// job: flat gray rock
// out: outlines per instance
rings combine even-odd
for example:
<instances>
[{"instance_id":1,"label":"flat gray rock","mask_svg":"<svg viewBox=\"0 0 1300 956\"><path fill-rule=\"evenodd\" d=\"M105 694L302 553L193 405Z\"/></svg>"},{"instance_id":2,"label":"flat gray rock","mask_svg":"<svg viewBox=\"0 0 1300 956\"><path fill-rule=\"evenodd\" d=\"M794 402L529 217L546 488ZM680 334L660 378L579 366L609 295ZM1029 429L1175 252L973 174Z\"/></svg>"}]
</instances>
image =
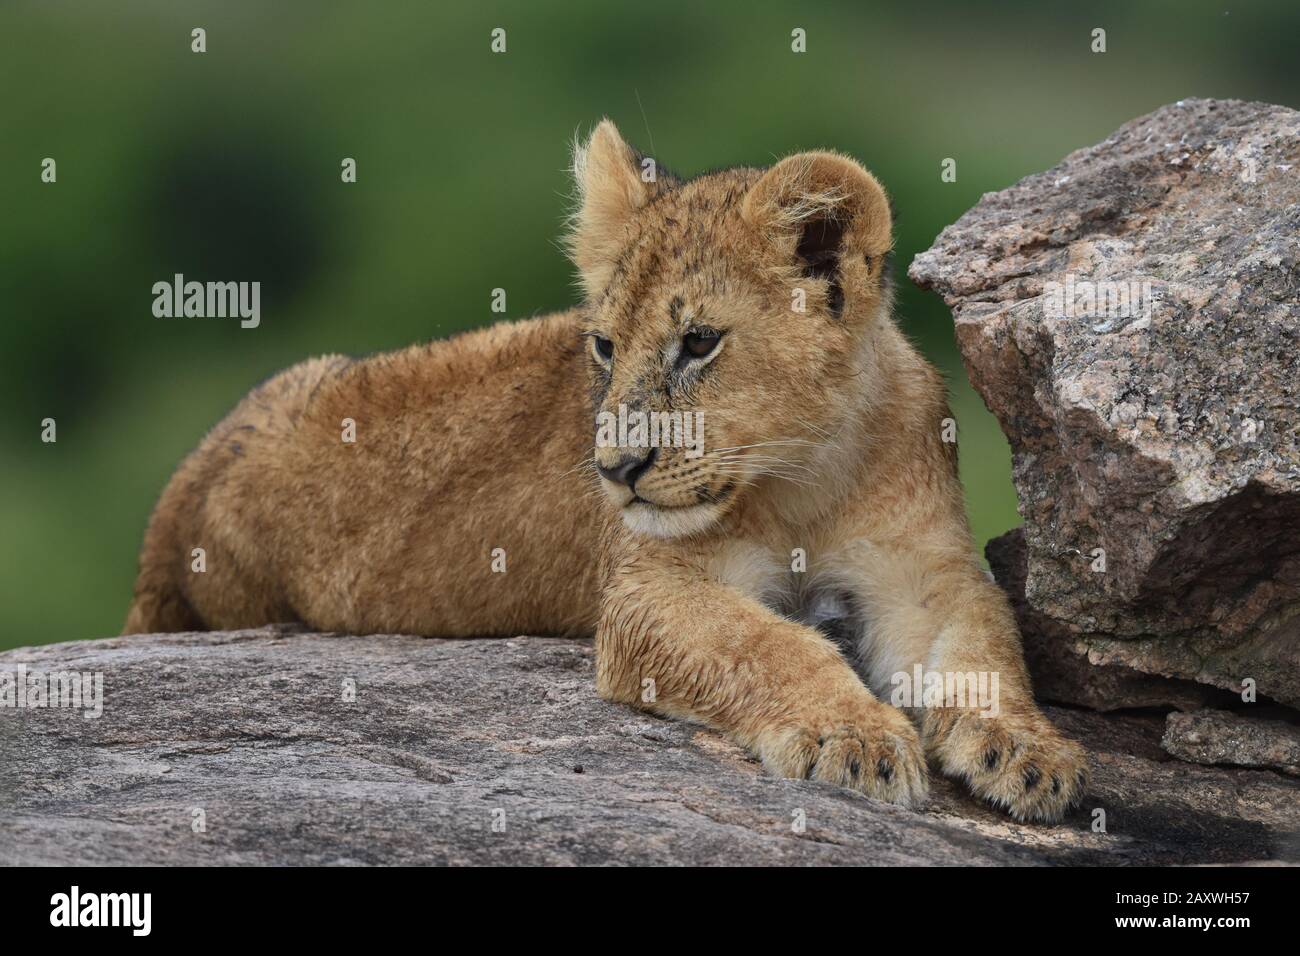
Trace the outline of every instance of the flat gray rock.
<instances>
[{"instance_id":1,"label":"flat gray rock","mask_svg":"<svg viewBox=\"0 0 1300 956\"><path fill-rule=\"evenodd\" d=\"M1300 776L1300 726L1286 721L1254 718L1222 710L1206 709L1187 713L1172 713L1168 715L1162 745L1166 751L1181 759L1199 763L1272 768L1293 776Z\"/></svg>"},{"instance_id":2,"label":"flat gray rock","mask_svg":"<svg viewBox=\"0 0 1300 956\"><path fill-rule=\"evenodd\" d=\"M1095 786L1085 805L1061 826L1019 825L976 803L947 781L934 780L930 803L919 811L903 810L830 785L775 779L720 735L602 702L593 690L593 652L590 643L553 639L458 641L261 631L145 636L60 644L0 653L0 673L98 672L104 681L102 717L64 708L0 708L0 864L1132 864L1300 860L1300 782L1270 771L1200 766L1170 759L1161 749L1162 717L1050 709L1053 720L1091 751ZM1093 832L1096 809L1105 812L1106 832Z\"/></svg>"}]
</instances>

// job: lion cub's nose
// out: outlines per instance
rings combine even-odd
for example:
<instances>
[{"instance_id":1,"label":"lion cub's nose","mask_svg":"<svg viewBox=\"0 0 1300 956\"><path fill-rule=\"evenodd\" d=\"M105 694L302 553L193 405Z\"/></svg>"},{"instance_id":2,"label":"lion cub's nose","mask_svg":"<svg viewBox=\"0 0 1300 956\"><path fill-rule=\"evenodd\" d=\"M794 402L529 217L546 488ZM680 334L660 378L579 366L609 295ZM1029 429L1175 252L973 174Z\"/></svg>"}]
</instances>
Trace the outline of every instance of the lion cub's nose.
<instances>
[{"instance_id":1,"label":"lion cub's nose","mask_svg":"<svg viewBox=\"0 0 1300 956\"><path fill-rule=\"evenodd\" d=\"M653 464L657 455L658 448L650 448L640 457L634 452L631 456L620 459L615 465L608 467L597 462L597 469L601 476L611 481L624 484L634 490L635 483Z\"/></svg>"}]
</instances>

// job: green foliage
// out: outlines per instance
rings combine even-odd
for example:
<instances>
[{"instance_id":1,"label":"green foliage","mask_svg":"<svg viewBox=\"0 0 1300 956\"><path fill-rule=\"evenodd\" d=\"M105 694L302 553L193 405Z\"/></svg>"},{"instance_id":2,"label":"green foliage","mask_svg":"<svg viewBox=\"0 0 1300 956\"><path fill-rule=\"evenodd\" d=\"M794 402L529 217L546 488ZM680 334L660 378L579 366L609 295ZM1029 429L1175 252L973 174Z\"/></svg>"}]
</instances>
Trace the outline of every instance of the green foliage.
<instances>
[{"instance_id":1,"label":"green foliage","mask_svg":"<svg viewBox=\"0 0 1300 956\"><path fill-rule=\"evenodd\" d=\"M0 309L0 605L4 608L0 647L116 633L129 598L137 549L150 507L174 465L253 383L308 354L386 350L490 321L489 290L506 287L513 317L563 307L575 301L570 269L555 242L568 194L568 139L608 114L635 143L681 174L734 164L763 164L798 148L829 146L862 158L890 188L900 212L897 271L903 324L951 379L973 527L980 542L1017 523L1006 444L964 377L944 305L906 282L906 264L987 190L1000 189L1161 104L1195 94L1295 103L1300 85L1292 60L1298 8L1279 2L1230 11L1203 3L1109 3L1086 10L1037 4L906 3L655 2L107 4L8 2L0 11L4 121L0 142ZM247 331L230 319L155 319L150 286L179 272L195 278L262 282L262 325ZM39 442L42 418L58 419L58 444ZM1089 53L1093 27L1108 29L1108 53ZM340 183L342 158L357 158L358 183ZM490 53L489 32L507 28L507 53ZM57 159L57 184L40 183L42 158ZM790 52L792 28L807 30L807 54ZM207 53L190 52L192 28L207 30ZM957 182L939 182L944 157L957 159Z\"/></svg>"}]
</instances>

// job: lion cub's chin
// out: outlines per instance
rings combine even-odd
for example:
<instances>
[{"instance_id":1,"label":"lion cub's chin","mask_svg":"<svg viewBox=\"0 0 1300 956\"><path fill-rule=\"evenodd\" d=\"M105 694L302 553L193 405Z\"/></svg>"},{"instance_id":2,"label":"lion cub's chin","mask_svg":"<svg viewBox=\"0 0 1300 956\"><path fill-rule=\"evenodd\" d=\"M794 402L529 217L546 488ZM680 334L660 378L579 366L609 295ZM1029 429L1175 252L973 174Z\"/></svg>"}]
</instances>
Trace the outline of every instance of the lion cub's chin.
<instances>
[{"instance_id":1,"label":"lion cub's chin","mask_svg":"<svg viewBox=\"0 0 1300 956\"><path fill-rule=\"evenodd\" d=\"M718 503L705 503L682 507L664 507L641 501L635 501L623 507L621 511L623 522L630 530L661 539L671 539L699 533L711 527L722 515L725 509Z\"/></svg>"}]
</instances>

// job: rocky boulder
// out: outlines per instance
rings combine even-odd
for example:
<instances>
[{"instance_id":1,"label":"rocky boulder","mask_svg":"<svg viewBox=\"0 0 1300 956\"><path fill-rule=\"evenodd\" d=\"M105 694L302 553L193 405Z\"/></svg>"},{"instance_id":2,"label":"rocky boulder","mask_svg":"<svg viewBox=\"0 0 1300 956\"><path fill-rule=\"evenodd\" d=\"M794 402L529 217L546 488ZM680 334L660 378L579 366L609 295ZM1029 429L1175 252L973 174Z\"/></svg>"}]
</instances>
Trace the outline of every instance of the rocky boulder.
<instances>
[{"instance_id":1,"label":"rocky boulder","mask_svg":"<svg viewBox=\"0 0 1300 956\"><path fill-rule=\"evenodd\" d=\"M1088 747L1095 782L1083 806L1059 826L1020 825L972 800L957 785L935 778L929 804L912 812L830 785L772 778L740 749L715 733L607 703L596 697L591 643L556 639L460 640L323 635L268 630L128 637L21 649L0 654L0 673L30 689L54 675L98 676L103 693L79 707L0 707L0 865L25 864L986 864L1137 864L1300 860L1300 782L1271 771L1196 765L1171 759L1159 745L1165 722L1158 716L1049 709L1061 729Z\"/></svg>"},{"instance_id":2,"label":"rocky boulder","mask_svg":"<svg viewBox=\"0 0 1300 956\"><path fill-rule=\"evenodd\" d=\"M1249 679L1260 696L1300 706L1300 113L1283 107L1233 101L1186 100L1130 122L1103 142L1068 155L1058 166L984 198L913 261L909 274L919 285L939 292L954 312L956 335L971 381L998 419L1011 444L1024 538L993 546L990 561L1017 601L1028 638L1048 642L1045 659L1069 698L1093 666L1113 667L1112 675L1155 675L1240 692ZM1023 561L1021 581L1008 570ZM1168 691L1189 697L1185 683Z\"/></svg>"}]
</instances>

